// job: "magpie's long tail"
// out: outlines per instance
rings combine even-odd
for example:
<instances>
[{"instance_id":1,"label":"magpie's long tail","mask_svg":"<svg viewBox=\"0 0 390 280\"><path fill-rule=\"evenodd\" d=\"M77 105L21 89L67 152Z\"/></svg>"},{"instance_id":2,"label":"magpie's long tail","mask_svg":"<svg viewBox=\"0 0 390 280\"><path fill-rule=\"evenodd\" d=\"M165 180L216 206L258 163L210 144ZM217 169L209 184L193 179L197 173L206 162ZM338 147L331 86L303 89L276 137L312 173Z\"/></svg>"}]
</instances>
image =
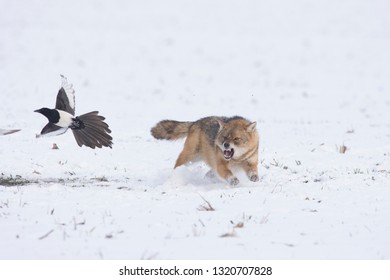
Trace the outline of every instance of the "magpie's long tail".
<instances>
[{"instance_id":1,"label":"magpie's long tail","mask_svg":"<svg viewBox=\"0 0 390 280\"><path fill-rule=\"evenodd\" d=\"M108 125L104 122L105 118L103 116L99 116L97 110L89 113L79 116L74 119L74 124L71 128L78 145L80 146L84 145L93 149L97 148L108 147L112 148L112 137L108 134L112 132L111 131Z\"/></svg>"}]
</instances>

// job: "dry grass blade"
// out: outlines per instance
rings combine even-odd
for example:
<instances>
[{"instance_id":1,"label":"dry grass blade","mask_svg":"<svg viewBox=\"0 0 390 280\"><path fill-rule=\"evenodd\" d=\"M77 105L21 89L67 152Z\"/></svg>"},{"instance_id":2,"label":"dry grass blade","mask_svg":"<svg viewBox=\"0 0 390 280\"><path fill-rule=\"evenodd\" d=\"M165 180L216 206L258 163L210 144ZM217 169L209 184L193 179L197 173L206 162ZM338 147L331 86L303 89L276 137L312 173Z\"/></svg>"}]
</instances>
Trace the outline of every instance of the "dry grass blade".
<instances>
[{"instance_id":1,"label":"dry grass blade","mask_svg":"<svg viewBox=\"0 0 390 280\"><path fill-rule=\"evenodd\" d=\"M235 237L237 236L235 232L233 230L232 232L223 234L218 237L222 238Z\"/></svg>"},{"instance_id":2,"label":"dry grass blade","mask_svg":"<svg viewBox=\"0 0 390 280\"><path fill-rule=\"evenodd\" d=\"M210 203L210 202L207 201L203 196L199 195L203 200L206 204L207 205L200 205L197 209L197 210L202 211L215 211L215 210Z\"/></svg>"},{"instance_id":3,"label":"dry grass blade","mask_svg":"<svg viewBox=\"0 0 390 280\"><path fill-rule=\"evenodd\" d=\"M235 226L234 224L234 228L243 228L244 227L244 223L242 222L237 223Z\"/></svg>"},{"instance_id":4,"label":"dry grass blade","mask_svg":"<svg viewBox=\"0 0 390 280\"><path fill-rule=\"evenodd\" d=\"M339 153L344 154L345 154L348 148L344 145L341 145L339 149Z\"/></svg>"},{"instance_id":5,"label":"dry grass blade","mask_svg":"<svg viewBox=\"0 0 390 280\"><path fill-rule=\"evenodd\" d=\"M50 234L54 232L54 229L51 230L44 235L38 238L40 240L42 240L49 236Z\"/></svg>"}]
</instances>

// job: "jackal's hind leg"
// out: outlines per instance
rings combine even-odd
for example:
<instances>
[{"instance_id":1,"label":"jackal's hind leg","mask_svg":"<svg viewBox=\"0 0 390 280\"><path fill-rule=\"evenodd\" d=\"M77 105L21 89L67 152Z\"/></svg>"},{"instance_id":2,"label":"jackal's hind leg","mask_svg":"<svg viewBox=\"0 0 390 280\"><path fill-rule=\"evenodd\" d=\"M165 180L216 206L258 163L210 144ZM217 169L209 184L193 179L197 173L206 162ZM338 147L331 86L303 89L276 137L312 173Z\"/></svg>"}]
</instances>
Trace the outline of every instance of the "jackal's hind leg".
<instances>
[{"instance_id":1,"label":"jackal's hind leg","mask_svg":"<svg viewBox=\"0 0 390 280\"><path fill-rule=\"evenodd\" d=\"M216 176L215 172L211 169L205 174L205 178L211 179L215 179L216 177Z\"/></svg>"},{"instance_id":2,"label":"jackal's hind leg","mask_svg":"<svg viewBox=\"0 0 390 280\"><path fill-rule=\"evenodd\" d=\"M176 161L176 163L174 167L175 168L193 161L197 159L198 155L198 143L197 139L188 135L187 139L186 140L182 151Z\"/></svg>"}]
</instances>

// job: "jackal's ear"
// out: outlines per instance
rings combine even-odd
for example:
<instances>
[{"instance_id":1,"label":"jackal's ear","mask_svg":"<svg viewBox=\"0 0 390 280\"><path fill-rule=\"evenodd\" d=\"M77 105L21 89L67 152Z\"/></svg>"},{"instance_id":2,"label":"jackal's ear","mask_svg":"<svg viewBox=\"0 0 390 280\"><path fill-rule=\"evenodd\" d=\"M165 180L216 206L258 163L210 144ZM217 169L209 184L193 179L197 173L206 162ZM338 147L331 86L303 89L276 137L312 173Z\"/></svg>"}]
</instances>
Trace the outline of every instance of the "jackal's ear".
<instances>
[{"instance_id":1,"label":"jackal's ear","mask_svg":"<svg viewBox=\"0 0 390 280\"><path fill-rule=\"evenodd\" d=\"M250 133L255 131L256 129L256 125L257 123L255 122L250 123L247 127L247 132L251 132Z\"/></svg>"},{"instance_id":2,"label":"jackal's ear","mask_svg":"<svg viewBox=\"0 0 390 280\"><path fill-rule=\"evenodd\" d=\"M219 120L218 121L219 127L218 132L220 132L224 127L223 123Z\"/></svg>"}]
</instances>

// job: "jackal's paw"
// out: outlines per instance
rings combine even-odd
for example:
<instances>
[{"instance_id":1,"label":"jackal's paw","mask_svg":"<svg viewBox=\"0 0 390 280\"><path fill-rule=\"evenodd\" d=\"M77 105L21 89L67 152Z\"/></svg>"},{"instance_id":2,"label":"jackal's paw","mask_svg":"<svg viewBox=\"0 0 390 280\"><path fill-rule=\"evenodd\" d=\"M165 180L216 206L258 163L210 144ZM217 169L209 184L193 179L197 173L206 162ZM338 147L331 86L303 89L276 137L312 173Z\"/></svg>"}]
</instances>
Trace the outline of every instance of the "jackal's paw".
<instances>
[{"instance_id":1,"label":"jackal's paw","mask_svg":"<svg viewBox=\"0 0 390 280\"><path fill-rule=\"evenodd\" d=\"M235 177L229 177L231 178L227 178L229 179L227 180L230 185L233 186L237 185L239 184L239 180Z\"/></svg>"},{"instance_id":2,"label":"jackal's paw","mask_svg":"<svg viewBox=\"0 0 390 280\"><path fill-rule=\"evenodd\" d=\"M205 175L206 178L211 179L215 179L216 177L216 175L213 170L209 170Z\"/></svg>"},{"instance_id":3,"label":"jackal's paw","mask_svg":"<svg viewBox=\"0 0 390 280\"><path fill-rule=\"evenodd\" d=\"M251 181L255 182L259 181L259 177L257 171L252 170L247 173L248 177L250 180Z\"/></svg>"},{"instance_id":4,"label":"jackal's paw","mask_svg":"<svg viewBox=\"0 0 390 280\"><path fill-rule=\"evenodd\" d=\"M254 174L249 177L250 181L256 182L259 181L259 176L256 174Z\"/></svg>"}]
</instances>

